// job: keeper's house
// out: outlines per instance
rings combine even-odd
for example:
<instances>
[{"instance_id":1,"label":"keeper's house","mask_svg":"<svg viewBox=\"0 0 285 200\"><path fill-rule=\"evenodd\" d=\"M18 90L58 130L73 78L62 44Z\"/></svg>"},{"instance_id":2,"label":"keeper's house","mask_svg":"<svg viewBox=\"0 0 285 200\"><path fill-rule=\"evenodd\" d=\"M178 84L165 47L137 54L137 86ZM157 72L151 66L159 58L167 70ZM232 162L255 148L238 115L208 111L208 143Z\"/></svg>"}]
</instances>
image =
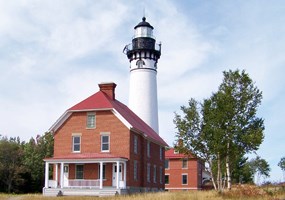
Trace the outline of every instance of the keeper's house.
<instances>
[{"instance_id":1,"label":"keeper's house","mask_svg":"<svg viewBox=\"0 0 285 200\"><path fill-rule=\"evenodd\" d=\"M49 130L53 132L54 138L54 157L44 159L45 163L45 186L43 189L43 195L56 195L59 193L65 195L93 195L100 196L144 191L155 191L164 190L164 177L165 171L164 167L166 142L149 126L125 105L115 99L115 83L104 83L99 85L100 91L91 96L67 110Z\"/></svg>"}]
</instances>

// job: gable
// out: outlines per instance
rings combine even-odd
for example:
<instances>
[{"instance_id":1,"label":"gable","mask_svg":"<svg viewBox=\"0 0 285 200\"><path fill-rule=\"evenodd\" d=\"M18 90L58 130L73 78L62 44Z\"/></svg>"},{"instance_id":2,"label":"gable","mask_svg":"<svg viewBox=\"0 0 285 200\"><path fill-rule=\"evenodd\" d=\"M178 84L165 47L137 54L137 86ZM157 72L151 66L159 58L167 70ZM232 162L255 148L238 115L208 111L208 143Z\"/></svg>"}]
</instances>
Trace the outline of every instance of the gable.
<instances>
[{"instance_id":1,"label":"gable","mask_svg":"<svg viewBox=\"0 0 285 200\"><path fill-rule=\"evenodd\" d=\"M134 130L141 134L146 138L162 146L168 146L166 142L149 126L125 105L115 99L111 99L108 95L101 91L95 93L79 103L68 109L56 122L49 130L50 131L55 133L63 124L70 116L73 112L92 111L96 112L99 111L108 110L112 111L115 116L130 130Z\"/></svg>"}]
</instances>

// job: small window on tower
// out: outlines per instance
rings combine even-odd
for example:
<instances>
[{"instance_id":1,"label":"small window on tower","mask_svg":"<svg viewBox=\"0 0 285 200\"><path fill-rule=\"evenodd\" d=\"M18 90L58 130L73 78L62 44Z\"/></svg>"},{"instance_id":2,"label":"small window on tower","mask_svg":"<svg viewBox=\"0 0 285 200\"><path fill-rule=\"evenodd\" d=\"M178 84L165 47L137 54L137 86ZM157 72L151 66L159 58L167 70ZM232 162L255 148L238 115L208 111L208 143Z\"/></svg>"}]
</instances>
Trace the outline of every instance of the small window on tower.
<instances>
[{"instance_id":1,"label":"small window on tower","mask_svg":"<svg viewBox=\"0 0 285 200\"><path fill-rule=\"evenodd\" d=\"M136 63L136 64L138 67L139 68L143 68L143 65L145 65L145 62L142 60L138 60Z\"/></svg>"}]
</instances>

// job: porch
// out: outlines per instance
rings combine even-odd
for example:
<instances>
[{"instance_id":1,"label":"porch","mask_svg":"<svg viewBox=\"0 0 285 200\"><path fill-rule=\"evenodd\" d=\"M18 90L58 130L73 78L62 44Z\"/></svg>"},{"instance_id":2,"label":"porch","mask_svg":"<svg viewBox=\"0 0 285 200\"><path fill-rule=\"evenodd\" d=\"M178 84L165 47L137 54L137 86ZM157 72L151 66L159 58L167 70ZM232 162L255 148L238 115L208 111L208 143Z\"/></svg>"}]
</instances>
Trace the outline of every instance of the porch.
<instances>
[{"instance_id":1,"label":"porch","mask_svg":"<svg viewBox=\"0 0 285 200\"><path fill-rule=\"evenodd\" d=\"M43 189L43 195L48 196L55 196L59 194L59 192L65 195L80 195L103 196L109 194L109 195L120 194L123 192L126 187L127 163L127 159L123 158L111 158L99 159L95 158L91 159L65 159L51 158L49 159L45 159L45 186Z\"/></svg>"}]
</instances>

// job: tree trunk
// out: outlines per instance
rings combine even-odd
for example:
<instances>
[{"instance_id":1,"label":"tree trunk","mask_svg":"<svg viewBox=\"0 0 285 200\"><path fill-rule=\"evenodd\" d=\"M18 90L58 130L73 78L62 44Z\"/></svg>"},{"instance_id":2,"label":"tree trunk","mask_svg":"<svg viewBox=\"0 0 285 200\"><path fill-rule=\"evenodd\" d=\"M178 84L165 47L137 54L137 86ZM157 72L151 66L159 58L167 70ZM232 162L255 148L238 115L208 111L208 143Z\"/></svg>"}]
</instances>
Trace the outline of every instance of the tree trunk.
<instances>
[{"instance_id":1,"label":"tree trunk","mask_svg":"<svg viewBox=\"0 0 285 200\"><path fill-rule=\"evenodd\" d=\"M213 184L215 190L217 191L217 187L214 176L213 177L212 166L212 162L210 159L208 163L209 163L209 171L211 176L211 180Z\"/></svg>"},{"instance_id":2,"label":"tree trunk","mask_svg":"<svg viewBox=\"0 0 285 200\"><path fill-rule=\"evenodd\" d=\"M221 162L220 158L221 160L220 155L218 152L217 161L217 179L218 191L220 192L222 191L222 187L221 172Z\"/></svg>"},{"instance_id":3,"label":"tree trunk","mask_svg":"<svg viewBox=\"0 0 285 200\"><path fill-rule=\"evenodd\" d=\"M230 190L231 190L231 179L230 166L230 162L229 164L230 160L229 158L230 146L230 142L227 143L227 148L226 163L226 167L227 183L227 189Z\"/></svg>"}]
</instances>

